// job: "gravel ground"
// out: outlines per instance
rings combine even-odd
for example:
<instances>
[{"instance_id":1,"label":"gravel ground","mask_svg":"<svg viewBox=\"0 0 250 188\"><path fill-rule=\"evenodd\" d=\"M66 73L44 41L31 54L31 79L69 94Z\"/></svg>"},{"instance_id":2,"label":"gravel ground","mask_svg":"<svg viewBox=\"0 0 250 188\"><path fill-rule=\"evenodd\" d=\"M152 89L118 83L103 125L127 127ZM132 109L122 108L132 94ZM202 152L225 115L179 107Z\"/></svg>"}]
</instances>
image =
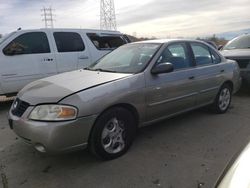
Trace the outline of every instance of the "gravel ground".
<instances>
[{"instance_id":1,"label":"gravel ground","mask_svg":"<svg viewBox=\"0 0 250 188\"><path fill-rule=\"evenodd\" d=\"M86 188L90 187L113 188L146 188L150 187L179 188L183 188L212 187L232 156L250 140L250 92L246 91L240 91L233 99L232 106L227 114L217 115L203 109L198 110L140 129L133 145L127 154L118 159L106 162L100 161L94 158L86 151L82 151L66 154L52 156L42 155L35 151L18 139L8 126L6 114L12 102L4 102L0 103L0 187L7 188L29 188L82 187Z\"/></svg>"}]
</instances>

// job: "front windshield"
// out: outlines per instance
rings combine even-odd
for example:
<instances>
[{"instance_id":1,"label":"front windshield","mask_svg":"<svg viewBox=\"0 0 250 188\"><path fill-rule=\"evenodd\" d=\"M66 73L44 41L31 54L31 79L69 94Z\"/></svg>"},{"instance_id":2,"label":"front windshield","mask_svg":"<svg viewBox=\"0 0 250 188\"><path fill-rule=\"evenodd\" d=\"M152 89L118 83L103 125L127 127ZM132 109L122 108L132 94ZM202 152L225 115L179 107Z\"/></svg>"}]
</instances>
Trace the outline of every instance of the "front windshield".
<instances>
[{"instance_id":1,"label":"front windshield","mask_svg":"<svg viewBox=\"0 0 250 188\"><path fill-rule=\"evenodd\" d=\"M90 70L94 70L110 72L127 73L136 73L141 72L145 68L152 57L160 47L160 44L152 43L133 43L135 44L130 44L122 46L105 56L98 61L87 68L86 69Z\"/></svg>"},{"instance_id":2,"label":"front windshield","mask_svg":"<svg viewBox=\"0 0 250 188\"><path fill-rule=\"evenodd\" d=\"M250 47L250 35L243 35L245 36L241 36L234 39L228 42L223 49L225 50L240 49L249 49Z\"/></svg>"}]
</instances>

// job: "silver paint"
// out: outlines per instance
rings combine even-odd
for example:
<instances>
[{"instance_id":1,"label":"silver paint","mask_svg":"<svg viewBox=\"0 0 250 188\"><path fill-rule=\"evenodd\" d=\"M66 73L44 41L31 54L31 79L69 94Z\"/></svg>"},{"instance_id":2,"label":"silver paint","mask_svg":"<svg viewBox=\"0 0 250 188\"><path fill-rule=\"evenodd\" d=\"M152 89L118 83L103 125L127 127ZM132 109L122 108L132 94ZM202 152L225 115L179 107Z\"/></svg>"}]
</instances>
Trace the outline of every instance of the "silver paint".
<instances>
[{"instance_id":1,"label":"silver paint","mask_svg":"<svg viewBox=\"0 0 250 188\"><path fill-rule=\"evenodd\" d=\"M161 41L154 41L154 43L162 43L161 48L151 60L149 64L143 72L135 74L126 74L81 70L66 73L40 80L30 84L23 89L18 95L19 98L31 104L22 117L19 118L13 115L10 110L9 115L13 122L13 130L18 135L30 139L32 144L39 143L45 146L49 152L70 150L80 148L87 145L89 135L97 117L106 110L114 106L121 106L128 109L138 117L138 126L141 127L166 118L213 103L223 83L230 82L233 84L233 93L239 89L241 82L240 72L237 63L233 61L227 60L221 55L222 62L217 64L195 67L174 71L170 73L155 75L151 74L151 70L163 50L169 43L178 42L184 40L163 40ZM78 116L76 120L63 122L46 122L32 121L28 119L30 111L37 105L44 103L51 103L68 104L74 106L78 109ZM193 80L188 78L192 76L196 77ZM186 40L188 42L193 40Z\"/></svg>"}]
</instances>

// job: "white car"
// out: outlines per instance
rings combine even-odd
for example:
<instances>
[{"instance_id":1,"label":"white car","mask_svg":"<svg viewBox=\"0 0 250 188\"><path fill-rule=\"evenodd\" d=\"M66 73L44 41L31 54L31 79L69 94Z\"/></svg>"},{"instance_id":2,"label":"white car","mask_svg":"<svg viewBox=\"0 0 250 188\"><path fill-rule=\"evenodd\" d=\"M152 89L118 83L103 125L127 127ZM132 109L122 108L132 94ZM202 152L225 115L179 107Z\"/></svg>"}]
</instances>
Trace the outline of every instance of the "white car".
<instances>
[{"instance_id":1,"label":"white car","mask_svg":"<svg viewBox=\"0 0 250 188\"><path fill-rule=\"evenodd\" d=\"M34 30L18 30L6 36L0 40L0 95L4 95L9 96L15 94L27 84L35 80L53 75L86 67L114 49L124 44L129 42L128 37L117 31L91 30L83 29L36 29Z\"/></svg>"}]
</instances>

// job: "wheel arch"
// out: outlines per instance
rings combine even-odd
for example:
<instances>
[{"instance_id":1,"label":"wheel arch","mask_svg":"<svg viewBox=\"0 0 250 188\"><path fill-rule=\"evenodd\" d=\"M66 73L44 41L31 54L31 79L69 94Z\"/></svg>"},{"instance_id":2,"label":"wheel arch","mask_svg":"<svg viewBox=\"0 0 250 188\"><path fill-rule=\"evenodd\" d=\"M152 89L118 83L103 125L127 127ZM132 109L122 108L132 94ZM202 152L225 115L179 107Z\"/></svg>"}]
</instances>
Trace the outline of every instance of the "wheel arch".
<instances>
[{"instance_id":1,"label":"wheel arch","mask_svg":"<svg viewBox=\"0 0 250 188\"><path fill-rule=\"evenodd\" d=\"M222 84L220 88L224 85L226 84L230 86L232 90L232 93L234 89L234 85L232 81L230 80L228 80L226 81Z\"/></svg>"},{"instance_id":2,"label":"wheel arch","mask_svg":"<svg viewBox=\"0 0 250 188\"><path fill-rule=\"evenodd\" d=\"M95 124L99 117L107 111L111 109L116 107L120 107L125 109L129 111L133 116L135 120L136 124L136 129L138 128L139 122L140 117L137 108L132 105L128 103L117 103L119 104L115 104L110 106L106 108L99 114L94 123L90 131L88 139L89 140L93 131L94 127Z\"/></svg>"}]
</instances>

